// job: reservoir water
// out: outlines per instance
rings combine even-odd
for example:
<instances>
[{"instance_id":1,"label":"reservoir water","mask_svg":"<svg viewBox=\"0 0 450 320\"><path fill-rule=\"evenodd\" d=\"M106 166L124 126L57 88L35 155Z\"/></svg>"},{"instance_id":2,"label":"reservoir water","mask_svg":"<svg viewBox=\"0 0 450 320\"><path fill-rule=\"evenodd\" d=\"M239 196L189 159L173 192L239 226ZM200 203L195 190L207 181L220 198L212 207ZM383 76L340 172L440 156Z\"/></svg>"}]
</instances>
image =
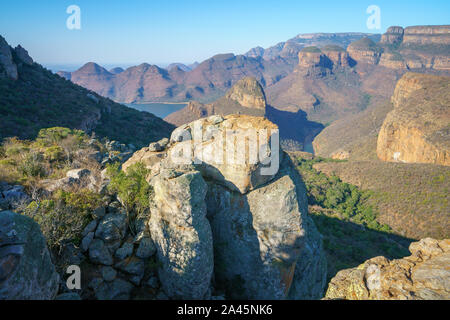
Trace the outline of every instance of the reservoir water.
<instances>
[{"instance_id":1,"label":"reservoir water","mask_svg":"<svg viewBox=\"0 0 450 320\"><path fill-rule=\"evenodd\" d=\"M179 110L185 107L188 104L182 103L176 103L178 104L170 103L149 103L145 104L124 104L127 106L136 109L136 110L149 112L160 118L164 118L170 114Z\"/></svg>"}]
</instances>

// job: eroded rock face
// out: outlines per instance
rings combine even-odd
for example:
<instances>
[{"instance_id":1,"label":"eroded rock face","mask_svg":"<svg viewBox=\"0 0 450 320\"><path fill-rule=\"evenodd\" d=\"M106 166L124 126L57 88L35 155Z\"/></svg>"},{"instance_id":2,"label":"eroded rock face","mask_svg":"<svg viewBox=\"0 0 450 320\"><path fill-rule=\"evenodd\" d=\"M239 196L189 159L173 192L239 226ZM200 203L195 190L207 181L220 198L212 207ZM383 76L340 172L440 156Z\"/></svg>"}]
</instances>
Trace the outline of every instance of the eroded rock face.
<instances>
[{"instance_id":1,"label":"eroded rock face","mask_svg":"<svg viewBox=\"0 0 450 320\"><path fill-rule=\"evenodd\" d=\"M11 48L3 37L0 36L0 67L1 67L5 70L6 76L14 80L18 80L18 74L17 67L14 62L12 57Z\"/></svg>"},{"instance_id":2,"label":"eroded rock face","mask_svg":"<svg viewBox=\"0 0 450 320\"><path fill-rule=\"evenodd\" d=\"M422 45L431 44L450 45L450 25L438 25L436 26L416 26L406 27L404 31L403 43L412 45L416 44Z\"/></svg>"},{"instance_id":3,"label":"eroded rock face","mask_svg":"<svg viewBox=\"0 0 450 320\"><path fill-rule=\"evenodd\" d=\"M450 78L437 76L408 73L399 80L392 98L394 109L386 117L379 133L377 145L377 155L381 160L414 163L431 163L445 165L450 165L450 134L449 130L450 116Z\"/></svg>"},{"instance_id":4,"label":"eroded rock face","mask_svg":"<svg viewBox=\"0 0 450 320\"><path fill-rule=\"evenodd\" d=\"M370 64L378 64L381 54L381 50L373 41L368 38L363 38L363 39L356 41L352 43L348 46L347 51L351 58L359 62Z\"/></svg>"},{"instance_id":5,"label":"eroded rock face","mask_svg":"<svg viewBox=\"0 0 450 320\"><path fill-rule=\"evenodd\" d=\"M210 183L207 197L208 217L211 223L214 238L215 268L216 283L224 290L230 298L261 299L283 299L287 297L294 299L319 298L325 282L326 265L322 251L320 237L307 214L305 191L299 178L289 159L285 157L279 173L272 182L243 195L227 189L219 185Z\"/></svg>"},{"instance_id":6,"label":"eroded rock face","mask_svg":"<svg viewBox=\"0 0 450 320\"><path fill-rule=\"evenodd\" d=\"M2 211L0 214L0 300L43 300L54 299L57 294L59 286L59 276L56 272L53 264L44 238L38 224L28 217L9 211Z\"/></svg>"},{"instance_id":7,"label":"eroded rock face","mask_svg":"<svg viewBox=\"0 0 450 320\"><path fill-rule=\"evenodd\" d=\"M327 46L323 48L322 47L322 51L333 63L333 67L346 67L350 66L350 60L348 52L347 52L342 48L338 46Z\"/></svg>"},{"instance_id":8,"label":"eroded rock face","mask_svg":"<svg viewBox=\"0 0 450 320\"><path fill-rule=\"evenodd\" d=\"M387 29L386 33L382 35L380 43L385 44L397 44L402 42L403 40L404 29L402 27L398 26L392 26Z\"/></svg>"},{"instance_id":9,"label":"eroded rock face","mask_svg":"<svg viewBox=\"0 0 450 320\"><path fill-rule=\"evenodd\" d=\"M288 157L281 154L279 149L267 139L261 153L263 159L272 154L278 154L279 158L270 158L279 161L272 172L263 174L261 169L272 165L259 160L254 164L250 164L248 152L243 163L217 162L214 156L230 151L221 144L221 135L227 133L233 138L243 135L242 129L251 129L266 136L277 127L262 117L230 115L209 117L177 128L172 134L170 141L165 150L152 152L147 148L136 153L126 165L163 153L162 160L151 165L151 173L148 180L154 189L154 197L151 201L152 212L149 224L151 236L156 246L159 260L162 264L159 274L164 291L169 297L195 299L205 298L208 294L213 270L215 289L226 291L229 297L252 299L301 299L320 298L324 285L326 269L320 236L307 213L307 200L303 183ZM179 162L178 154L187 147L193 160L186 162ZM234 148L236 154L250 149L250 145ZM199 123L202 129L197 131Z\"/></svg>"},{"instance_id":10,"label":"eroded rock face","mask_svg":"<svg viewBox=\"0 0 450 320\"><path fill-rule=\"evenodd\" d=\"M237 82L226 94L226 98L233 100L239 103L241 106L251 108L256 108L265 110L266 106L266 101L264 92L260 84L255 78L251 77L245 77Z\"/></svg>"},{"instance_id":11,"label":"eroded rock face","mask_svg":"<svg viewBox=\"0 0 450 320\"><path fill-rule=\"evenodd\" d=\"M382 256L373 258L354 268L340 271L330 282L326 295L326 299L373 300L409 300L450 299L450 239L438 240L427 238L418 242L412 243L409 248L412 255L403 259L389 260Z\"/></svg>"},{"instance_id":12,"label":"eroded rock face","mask_svg":"<svg viewBox=\"0 0 450 320\"><path fill-rule=\"evenodd\" d=\"M20 45L18 45L14 50L19 59L24 63L28 65L32 65L33 64L33 60L29 55L27 50L25 49Z\"/></svg>"},{"instance_id":13,"label":"eroded rock face","mask_svg":"<svg viewBox=\"0 0 450 320\"><path fill-rule=\"evenodd\" d=\"M211 228L206 218L206 206L204 201L207 190L207 186L200 173L196 171L181 172L168 169L161 172L152 182L155 194L152 204L152 212L149 224L151 234L156 246L159 260L162 265L159 271L159 277L165 292L172 298L183 299L201 299L206 298L210 285L213 268L213 252Z\"/></svg>"}]
</instances>

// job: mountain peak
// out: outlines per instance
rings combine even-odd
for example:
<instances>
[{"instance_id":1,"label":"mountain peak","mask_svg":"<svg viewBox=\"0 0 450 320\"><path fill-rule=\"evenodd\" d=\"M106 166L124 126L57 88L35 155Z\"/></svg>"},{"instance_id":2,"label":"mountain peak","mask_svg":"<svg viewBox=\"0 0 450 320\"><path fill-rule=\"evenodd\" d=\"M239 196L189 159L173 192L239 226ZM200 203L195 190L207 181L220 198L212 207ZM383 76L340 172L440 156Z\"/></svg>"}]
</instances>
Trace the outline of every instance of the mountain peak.
<instances>
[{"instance_id":1,"label":"mountain peak","mask_svg":"<svg viewBox=\"0 0 450 320\"><path fill-rule=\"evenodd\" d=\"M107 70L96 63L92 62L88 62L75 72L77 73L81 73L98 74L110 74Z\"/></svg>"}]
</instances>

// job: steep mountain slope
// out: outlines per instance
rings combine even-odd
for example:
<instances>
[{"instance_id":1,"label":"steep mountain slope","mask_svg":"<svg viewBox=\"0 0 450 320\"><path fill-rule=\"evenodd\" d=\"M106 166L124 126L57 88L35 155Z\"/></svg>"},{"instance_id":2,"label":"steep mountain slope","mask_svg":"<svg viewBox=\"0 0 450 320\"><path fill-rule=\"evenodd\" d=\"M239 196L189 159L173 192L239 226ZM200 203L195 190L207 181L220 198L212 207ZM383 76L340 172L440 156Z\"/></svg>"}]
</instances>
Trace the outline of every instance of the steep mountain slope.
<instances>
[{"instance_id":1,"label":"steep mountain slope","mask_svg":"<svg viewBox=\"0 0 450 320\"><path fill-rule=\"evenodd\" d=\"M0 138L15 136L22 138L33 138L41 128L60 126L81 129L89 133L94 132L100 136L118 140L122 142L143 145L169 135L174 127L149 113L134 110L99 96L52 73L23 55L18 54L5 43L4 39L0 37L0 52L10 52L12 57L11 63L5 65L4 60L0 60L0 112L2 120L0 128ZM100 71L103 76L108 77L110 73L91 64L84 69L84 73L75 75L81 78L88 73ZM14 67L17 71L17 79L9 70Z\"/></svg>"}]
</instances>

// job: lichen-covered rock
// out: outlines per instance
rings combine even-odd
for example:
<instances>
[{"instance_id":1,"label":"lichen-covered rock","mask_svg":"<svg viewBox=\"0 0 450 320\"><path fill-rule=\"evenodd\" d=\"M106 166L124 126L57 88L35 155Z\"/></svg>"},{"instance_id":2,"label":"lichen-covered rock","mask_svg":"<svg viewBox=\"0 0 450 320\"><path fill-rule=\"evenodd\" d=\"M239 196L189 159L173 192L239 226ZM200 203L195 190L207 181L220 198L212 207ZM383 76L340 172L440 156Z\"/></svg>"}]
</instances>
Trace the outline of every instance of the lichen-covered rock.
<instances>
[{"instance_id":1,"label":"lichen-covered rock","mask_svg":"<svg viewBox=\"0 0 450 320\"><path fill-rule=\"evenodd\" d=\"M228 296L232 298L259 299L287 299L289 292L292 299L306 299L319 298L322 293L325 282L326 267L321 245L321 238L307 213L307 202L303 185L289 158L286 156L279 173L273 181L244 195L210 183L207 199L208 215L213 231L215 255L215 281L226 291Z\"/></svg>"},{"instance_id":2,"label":"lichen-covered rock","mask_svg":"<svg viewBox=\"0 0 450 320\"><path fill-rule=\"evenodd\" d=\"M279 146L272 137L278 136L278 127L266 119L261 117L239 115L213 116L195 121L175 129L171 136L171 146L164 152L152 152L147 148L140 150L123 165L124 170L134 163L141 162L152 169L152 175L157 173L159 163L167 157L167 162L178 164L182 163L194 165L203 175L220 183L231 189L244 193L270 181L278 171L278 161L280 157ZM250 151L252 156L248 156L249 150L246 146L247 141L252 141Z\"/></svg>"},{"instance_id":3,"label":"lichen-covered rock","mask_svg":"<svg viewBox=\"0 0 450 320\"><path fill-rule=\"evenodd\" d=\"M25 192L23 186L17 185L13 186L6 183L0 182L0 210L6 210L10 209L12 210L18 205L27 204L32 200Z\"/></svg>"},{"instance_id":4,"label":"lichen-covered rock","mask_svg":"<svg viewBox=\"0 0 450 320\"><path fill-rule=\"evenodd\" d=\"M90 260L94 263L106 265L110 265L109 266L113 264L113 259L111 254L109 250L105 244L103 240L98 239L94 239L90 244L89 249L89 256Z\"/></svg>"},{"instance_id":5,"label":"lichen-covered rock","mask_svg":"<svg viewBox=\"0 0 450 320\"><path fill-rule=\"evenodd\" d=\"M160 161L154 164L148 180L153 187L154 193L151 200L150 233L157 249L158 261L161 265L159 273L162 289L171 298L200 299L210 297L211 276L214 268L214 284L217 290L225 290L228 298L263 299L310 299L319 298L323 292L326 270L321 238L307 212L307 200L303 183L291 161L279 148L278 142L267 138L277 139L277 127L263 117L230 115L226 116L215 116L198 120L178 128L172 134L170 143ZM220 161L231 150L243 156L240 163ZM248 139L257 145L239 145L237 139L242 139L249 133L257 135L255 140ZM147 149L139 151L139 158L144 158L148 154L156 154ZM222 145L221 139L226 138L231 140Z\"/></svg>"},{"instance_id":6,"label":"lichen-covered rock","mask_svg":"<svg viewBox=\"0 0 450 320\"><path fill-rule=\"evenodd\" d=\"M154 187L154 198L152 202L152 212L149 224L151 234L156 246L159 261L162 265L159 270L159 277L165 292L169 297L181 299L203 299L209 288L213 269L213 253L211 229L206 216L205 198L207 186L200 173L195 171L187 172L176 172L172 170L162 171L152 182Z\"/></svg>"},{"instance_id":7,"label":"lichen-covered rock","mask_svg":"<svg viewBox=\"0 0 450 320\"><path fill-rule=\"evenodd\" d=\"M59 283L59 276L56 272L44 238L38 224L28 217L9 211L2 211L0 214L0 300L39 300L54 299L58 291Z\"/></svg>"},{"instance_id":8,"label":"lichen-covered rock","mask_svg":"<svg viewBox=\"0 0 450 320\"><path fill-rule=\"evenodd\" d=\"M122 279L116 279L111 282L101 282L94 289L95 295L98 300L129 300L131 292L134 287L131 283Z\"/></svg>"},{"instance_id":9,"label":"lichen-covered rock","mask_svg":"<svg viewBox=\"0 0 450 320\"><path fill-rule=\"evenodd\" d=\"M368 260L358 267L340 271L330 282L326 295L326 299L373 300L409 300L450 299L450 240L436 240L427 238L410 245L411 256L390 261L384 257L376 257Z\"/></svg>"},{"instance_id":10,"label":"lichen-covered rock","mask_svg":"<svg viewBox=\"0 0 450 320\"><path fill-rule=\"evenodd\" d=\"M113 252L119 248L121 240L125 237L125 235L127 228L127 217L125 213L120 212L116 213L110 213L105 215L99 223L95 233L95 237L104 241L105 245Z\"/></svg>"},{"instance_id":11,"label":"lichen-covered rock","mask_svg":"<svg viewBox=\"0 0 450 320\"><path fill-rule=\"evenodd\" d=\"M392 98L394 110L387 114L379 133L377 144L377 156L384 161L415 163L430 163L450 166L450 77L446 77L411 73L407 73L399 80Z\"/></svg>"}]
</instances>

